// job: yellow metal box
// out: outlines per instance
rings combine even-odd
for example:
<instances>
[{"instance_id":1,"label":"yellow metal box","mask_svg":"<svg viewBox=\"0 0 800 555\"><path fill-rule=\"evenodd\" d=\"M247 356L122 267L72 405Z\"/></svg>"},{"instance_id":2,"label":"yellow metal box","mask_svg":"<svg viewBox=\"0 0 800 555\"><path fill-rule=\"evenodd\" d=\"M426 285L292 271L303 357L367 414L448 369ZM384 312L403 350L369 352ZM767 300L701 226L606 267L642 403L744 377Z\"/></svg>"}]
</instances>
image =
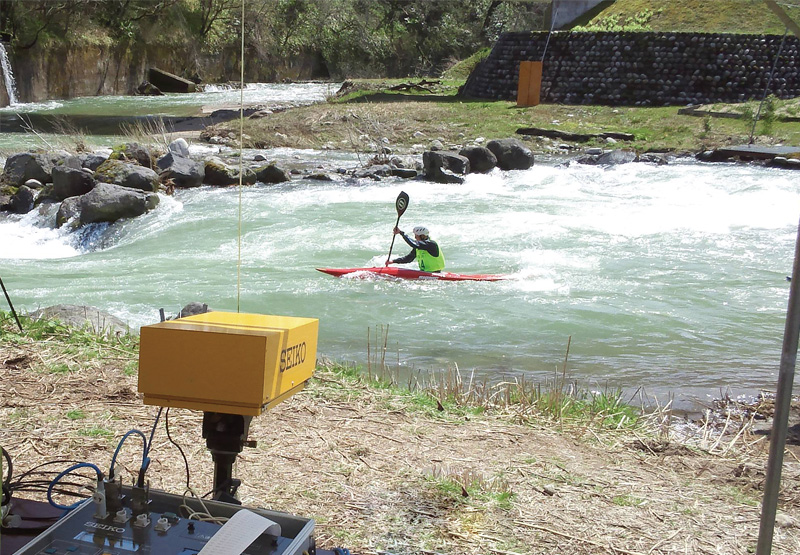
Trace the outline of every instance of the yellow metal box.
<instances>
[{"instance_id":1,"label":"yellow metal box","mask_svg":"<svg viewBox=\"0 0 800 555\"><path fill-rule=\"evenodd\" d=\"M140 335L139 374L138 386L146 404L224 413L256 416L300 390L313 373L316 362L319 319L224 312L211 312L141 327Z\"/></svg>"}]
</instances>

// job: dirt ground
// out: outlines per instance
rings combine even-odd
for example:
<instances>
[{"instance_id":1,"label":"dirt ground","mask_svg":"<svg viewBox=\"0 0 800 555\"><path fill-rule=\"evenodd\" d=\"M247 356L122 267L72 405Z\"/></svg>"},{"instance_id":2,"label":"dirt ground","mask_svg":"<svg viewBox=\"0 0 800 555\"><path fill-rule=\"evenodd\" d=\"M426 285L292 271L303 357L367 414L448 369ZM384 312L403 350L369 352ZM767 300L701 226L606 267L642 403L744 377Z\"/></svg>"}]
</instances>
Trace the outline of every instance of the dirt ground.
<instances>
[{"instance_id":1,"label":"dirt ground","mask_svg":"<svg viewBox=\"0 0 800 555\"><path fill-rule=\"evenodd\" d=\"M768 438L747 433L722 439L701 431L691 441L676 442L670 431L600 431L588 425L546 421L531 412L501 410L469 415L422 409L403 393L356 383L323 369L302 392L253 420L249 437L258 444L242 452L233 475L243 481L238 493L244 505L270 508L315 519L317 546L329 549L339 546L361 555L596 554L744 554L756 551ZM135 377L122 371L130 357L113 350L70 373L47 373L53 354L33 346L0 345L0 444L12 457L15 476L43 463L64 459L93 462L106 472L119 439L133 427L150 434L158 408L142 404ZM213 465L201 434L201 413L173 408L158 422L150 454L152 462L148 475L151 487L182 494L187 480L185 462L165 430L187 455L190 485L201 494L211 489ZM800 554L800 460L795 446L787 452L772 554ZM130 483L141 460L141 441L131 436L116 459ZM67 463L46 466L53 474L66 469ZM20 497L43 498L41 493L19 492Z\"/></svg>"}]
</instances>

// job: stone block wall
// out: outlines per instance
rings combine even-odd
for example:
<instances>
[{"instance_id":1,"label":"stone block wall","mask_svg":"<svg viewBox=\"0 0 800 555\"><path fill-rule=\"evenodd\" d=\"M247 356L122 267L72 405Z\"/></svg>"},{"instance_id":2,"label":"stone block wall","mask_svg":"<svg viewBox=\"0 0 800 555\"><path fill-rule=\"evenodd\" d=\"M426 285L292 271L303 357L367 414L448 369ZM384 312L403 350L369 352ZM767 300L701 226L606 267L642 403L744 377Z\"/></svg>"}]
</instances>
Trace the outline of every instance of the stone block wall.
<instances>
[{"instance_id":1,"label":"stone block wall","mask_svg":"<svg viewBox=\"0 0 800 555\"><path fill-rule=\"evenodd\" d=\"M550 37L543 63L541 102L546 103L654 106L739 102L762 97L780 46L782 35L697 34L693 33L571 32L555 32ZM464 96L500 100L517 100L519 61L540 61L548 41L548 32L505 33L500 37L488 57L472 72L463 90ZM768 93L783 99L800 96L800 41L790 34L785 40Z\"/></svg>"}]
</instances>

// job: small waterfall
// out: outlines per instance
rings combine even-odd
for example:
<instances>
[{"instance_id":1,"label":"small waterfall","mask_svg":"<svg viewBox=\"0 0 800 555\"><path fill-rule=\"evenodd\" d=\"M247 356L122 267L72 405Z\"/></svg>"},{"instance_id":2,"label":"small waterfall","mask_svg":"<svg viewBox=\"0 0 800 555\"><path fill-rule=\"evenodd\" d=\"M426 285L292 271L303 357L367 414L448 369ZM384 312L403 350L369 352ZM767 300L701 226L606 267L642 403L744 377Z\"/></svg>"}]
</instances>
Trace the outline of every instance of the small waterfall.
<instances>
[{"instance_id":1,"label":"small waterfall","mask_svg":"<svg viewBox=\"0 0 800 555\"><path fill-rule=\"evenodd\" d=\"M14 105L18 104L18 101L16 88L16 84L7 52L2 42L0 42L0 66L2 69L3 76L7 93L9 100L9 105Z\"/></svg>"}]
</instances>

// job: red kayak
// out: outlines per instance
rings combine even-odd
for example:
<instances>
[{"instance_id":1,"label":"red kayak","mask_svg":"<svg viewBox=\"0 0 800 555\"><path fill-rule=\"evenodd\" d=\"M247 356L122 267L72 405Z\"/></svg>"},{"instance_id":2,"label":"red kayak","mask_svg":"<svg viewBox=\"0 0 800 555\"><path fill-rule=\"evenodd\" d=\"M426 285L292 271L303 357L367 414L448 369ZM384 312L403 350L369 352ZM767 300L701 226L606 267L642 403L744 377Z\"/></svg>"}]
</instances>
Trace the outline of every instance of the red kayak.
<instances>
[{"instance_id":1,"label":"red kayak","mask_svg":"<svg viewBox=\"0 0 800 555\"><path fill-rule=\"evenodd\" d=\"M489 274L462 274L446 272L439 272L433 273L399 267L387 266L385 267L357 268L317 268L318 271L337 277L345 276L359 278L366 278L383 277L400 279L423 280L462 281L498 281L507 279L507 275Z\"/></svg>"}]
</instances>

